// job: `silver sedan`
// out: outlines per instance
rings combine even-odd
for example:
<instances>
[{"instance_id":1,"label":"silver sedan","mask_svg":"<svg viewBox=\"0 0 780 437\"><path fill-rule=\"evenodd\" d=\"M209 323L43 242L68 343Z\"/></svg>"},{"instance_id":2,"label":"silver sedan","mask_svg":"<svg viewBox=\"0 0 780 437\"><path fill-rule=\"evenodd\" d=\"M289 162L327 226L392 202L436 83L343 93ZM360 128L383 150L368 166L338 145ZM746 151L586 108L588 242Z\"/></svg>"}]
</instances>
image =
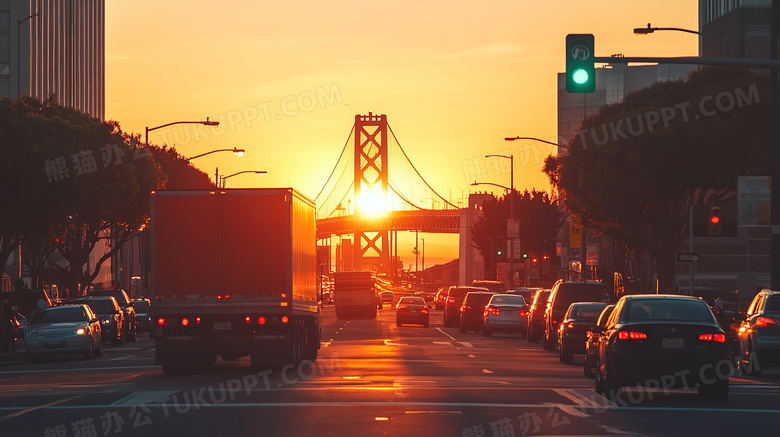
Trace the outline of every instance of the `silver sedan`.
<instances>
[{"instance_id":1,"label":"silver sedan","mask_svg":"<svg viewBox=\"0 0 780 437\"><path fill-rule=\"evenodd\" d=\"M497 294L492 296L484 311L484 336L489 337L495 332L518 332L524 335L527 329L529 308L522 296L506 294Z\"/></svg>"},{"instance_id":2,"label":"silver sedan","mask_svg":"<svg viewBox=\"0 0 780 437\"><path fill-rule=\"evenodd\" d=\"M87 305L70 305L64 306L47 308L39 312L31 319L25 334L25 348L28 361L32 362L41 357L62 354L82 354L88 359L102 354L102 343L100 321Z\"/></svg>"}]
</instances>

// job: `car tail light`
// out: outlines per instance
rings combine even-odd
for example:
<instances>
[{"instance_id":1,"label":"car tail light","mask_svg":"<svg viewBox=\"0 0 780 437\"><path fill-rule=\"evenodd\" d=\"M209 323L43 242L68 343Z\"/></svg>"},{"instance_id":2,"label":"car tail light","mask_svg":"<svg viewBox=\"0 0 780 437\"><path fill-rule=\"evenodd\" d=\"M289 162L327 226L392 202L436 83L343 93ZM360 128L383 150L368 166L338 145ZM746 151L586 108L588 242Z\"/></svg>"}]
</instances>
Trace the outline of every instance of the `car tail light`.
<instances>
[{"instance_id":1,"label":"car tail light","mask_svg":"<svg viewBox=\"0 0 780 437\"><path fill-rule=\"evenodd\" d=\"M527 310L521 310L520 312L520 316L523 317L528 317L529 315L529 311Z\"/></svg>"},{"instance_id":2,"label":"car tail light","mask_svg":"<svg viewBox=\"0 0 780 437\"><path fill-rule=\"evenodd\" d=\"M455 301L456 301L454 297L450 297L448 300L449 303L455 303Z\"/></svg>"},{"instance_id":3,"label":"car tail light","mask_svg":"<svg viewBox=\"0 0 780 437\"><path fill-rule=\"evenodd\" d=\"M248 315L246 318L245 316L245 320L248 325L251 321L251 319Z\"/></svg>"},{"instance_id":4,"label":"car tail light","mask_svg":"<svg viewBox=\"0 0 780 437\"><path fill-rule=\"evenodd\" d=\"M778 326L777 322L774 319L766 317L758 317L755 323L755 327L757 327Z\"/></svg>"},{"instance_id":5,"label":"car tail light","mask_svg":"<svg viewBox=\"0 0 780 437\"><path fill-rule=\"evenodd\" d=\"M189 319L185 317L181 319L181 325L184 326L188 326L189 324Z\"/></svg>"},{"instance_id":6,"label":"car tail light","mask_svg":"<svg viewBox=\"0 0 780 437\"><path fill-rule=\"evenodd\" d=\"M429 313L429 310L427 308L423 308L421 311L422 313L427 314Z\"/></svg>"},{"instance_id":7,"label":"car tail light","mask_svg":"<svg viewBox=\"0 0 780 437\"><path fill-rule=\"evenodd\" d=\"M647 335L645 333L629 331L621 331L619 332L618 333L618 339L623 340L634 340L647 339Z\"/></svg>"},{"instance_id":8,"label":"car tail light","mask_svg":"<svg viewBox=\"0 0 780 437\"><path fill-rule=\"evenodd\" d=\"M281 321L284 324L288 323L289 320L288 316L282 316Z\"/></svg>"},{"instance_id":9,"label":"car tail light","mask_svg":"<svg viewBox=\"0 0 780 437\"><path fill-rule=\"evenodd\" d=\"M488 314L492 314L496 316L499 316L500 314L500 309L496 307L492 306L487 306L485 310L486 313Z\"/></svg>"},{"instance_id":10,"label":"car tail light","mask_svg":"<svg viewBox=\"0 0 780 437\"><path fill-rule=\"evenodd\" d=\"M157 322L158 326L163 326L167 324L167 320L164 318L158 318Z\"/></svg>"},{"instance_id":11,"label":"car tail light","mask_svg":"<svg viewBox=\"0 0 780 437\"><path fill-rule=\"evenodd\" d=\"M724 343L726 342L726 338L725 334L701 334L698 338L699 340L704 341L714 341L720 343Z\"/></svg>"},{"instance_id":12,"label":"car tail light","mask_svg":"<svg viewBox=\"0 0 780 437\"><path fill-rule=\"evenodd\" d=\"M262 317L262 316L258 318L258 324L263 325L267 322L266 321L265 317Z\"/></svg>"},{"instance_id":13,"label":"car tail light","mask_svg":"<svg viewBox=\"0 0 780 437\"><path fill-rule=\"evenodd\" d=\"M196 317L195 322L196 320L196 324L200 324L201 321L201 317Z\"/></svg>"},{"instance_id":14,"label":"car tail light","mask_svg":"<svg viewBox=\"0 0 780 437\"><path fill-rule=\"evenodd\" d=\"M469 305L465 304L460 308L461 312L469 310L470 310L473 308Z\"/></svg>"}]
</instances>

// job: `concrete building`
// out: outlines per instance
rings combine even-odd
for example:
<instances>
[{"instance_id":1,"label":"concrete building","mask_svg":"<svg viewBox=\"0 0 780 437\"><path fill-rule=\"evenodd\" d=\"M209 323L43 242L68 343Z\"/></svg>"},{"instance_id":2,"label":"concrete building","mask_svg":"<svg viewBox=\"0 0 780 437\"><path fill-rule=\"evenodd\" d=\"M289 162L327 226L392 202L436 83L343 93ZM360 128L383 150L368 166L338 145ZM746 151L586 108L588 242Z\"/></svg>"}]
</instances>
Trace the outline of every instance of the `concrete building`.
<instances>
[{"instance_id":1,"label":"concrete building","mask_svg":"<svg viewBox=\"0 0 780 437\"><path fill-rule=\"evenodd\" d=\"M484 258L475 246L470 231L472 226L475 222L482 214L482 204L487 200L493 197L492 194L486 193L469 194L468 207L460 210L459 254L458 285L471 285L473 280L481 280L485 279Z\"/></svg>"},{"instance_id":2,"label":"concrete building","mask_svg":"<svg viewBox=\"0 0 780 437\"><path fill-rule=\"evenodd\" d=\"M75 108L103 120L105 116L105 0L0 0L0 97L17 98L22 95L32 96L44 100L54 94L59 104ZM110 260L103 264L100 275L94 281L97 286L109 286L112 280ZM100 243L91 254L89 262L84 268L93 272L98 258L109 250L108 245Z\"/></svg>"},{"instance_id":3,"label":"concrete building","mask_svg":"<svg viewBox=\"0 0 780 437\"><path fill-rule=\"evenodd\" d=\"M102 120L105 115L105 0L0 0L0 96L18 97L22 95L33 96L43 100L55 93L58 102L90 114Z\"/></svg>"},{"instance_id":4,"label":"concrete building","mask_svg":"<svg viewBox=\"0 0 780 437\"><path fill-rule=\"evenodd\" d=\"M699 0L699 31L728 38L735 42L731 42L716 38L704 36L700 36L699 52L701 57L734 58L759 58L768 59L770 50L771 0Z\"/></svg>"}]
</instances>

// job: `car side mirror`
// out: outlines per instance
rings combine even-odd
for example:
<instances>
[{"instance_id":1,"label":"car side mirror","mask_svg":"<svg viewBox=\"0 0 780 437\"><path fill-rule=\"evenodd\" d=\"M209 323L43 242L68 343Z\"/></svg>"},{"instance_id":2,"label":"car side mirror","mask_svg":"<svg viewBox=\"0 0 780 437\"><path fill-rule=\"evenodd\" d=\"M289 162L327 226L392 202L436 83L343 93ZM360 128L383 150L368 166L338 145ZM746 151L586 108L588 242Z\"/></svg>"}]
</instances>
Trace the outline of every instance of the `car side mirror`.
<instances>
[{"instance_id":1,"label":"car side mirror","mask_svg":"<svg viewBox=\"0 0 780 437\"><path fill-rule=\"evenodd\" d=\"M603 332L603 328L600 326L594 326L589 330L595 335L600 334Z\"/></svg>"}]
</instances>

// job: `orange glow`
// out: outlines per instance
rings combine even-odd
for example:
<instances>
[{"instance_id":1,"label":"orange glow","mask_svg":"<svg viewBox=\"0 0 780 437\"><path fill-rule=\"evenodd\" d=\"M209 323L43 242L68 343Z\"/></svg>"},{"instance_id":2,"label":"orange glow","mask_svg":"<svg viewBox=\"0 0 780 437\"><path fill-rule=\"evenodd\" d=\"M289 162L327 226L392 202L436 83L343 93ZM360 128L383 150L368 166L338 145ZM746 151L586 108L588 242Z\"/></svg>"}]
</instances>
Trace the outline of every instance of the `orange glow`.
<instances>
[{"instance_id":1,"label":"orange glow","mask_svg":"<svg viewBox=\"0 0 780 437\"><path fill-rule=\"evenodd\" d=\"M281 321L284 324L288 323L289 319L287 316L282 316Z\"/></svg>"},{"instance_id":2,"label":"orange glow","mask_svg":"<svg viewBox=\"0 0 780 437\"><path fill-rule=\"evenodd\" d=\"M184 326L188 326L189 324L189 319L185 317L181 319L181 325Z\"/></svg>"},{"instance_id":3,"label":"orange glow","mask_svg":"<svg viewBox=\"0 0 780 437\"><path fill-rule=\"evenodd\" d=\"M361 193L356 203L358 210L365 214L374 215L382 214L387 212L387 198L380 193L371 189L367 189Z\"/></svg>"},{"instance_id":4,"label":"orange glow","mask_svg":"<svg viewBox=\"0 0 780 437\"><path fill-rule=\"evenodd\" d=\"M258 324L263 325L266 323L266 318L261 316L261 317L258 318Z\"/></svg>"}]
</instances>

